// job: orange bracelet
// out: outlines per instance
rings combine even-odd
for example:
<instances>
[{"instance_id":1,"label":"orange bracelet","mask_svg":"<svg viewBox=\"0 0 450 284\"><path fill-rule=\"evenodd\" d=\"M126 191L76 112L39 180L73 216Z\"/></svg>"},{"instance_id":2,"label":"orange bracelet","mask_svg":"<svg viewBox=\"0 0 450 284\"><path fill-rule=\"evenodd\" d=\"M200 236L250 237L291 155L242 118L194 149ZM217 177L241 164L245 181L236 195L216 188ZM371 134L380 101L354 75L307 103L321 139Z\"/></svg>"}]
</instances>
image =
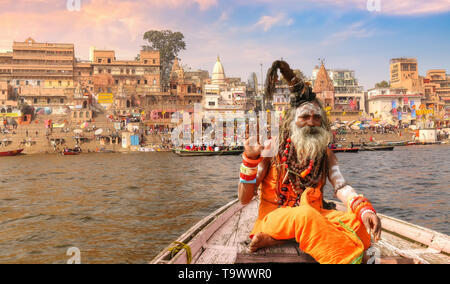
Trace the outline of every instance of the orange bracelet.
<instances>
[{"instance_id":1,"label":"orange bracelet","mask_svg":"<svg viewBox=\"0 0 450 284\"><path fill-rule=\"evenodd\" d=\"M255 165L257 166L263 159L263 157L258 158L260 159L254 160L250 159L246 156L245 151L242 156L243 157L243 161L250 165Z\"/></svg>"}]
</instances>

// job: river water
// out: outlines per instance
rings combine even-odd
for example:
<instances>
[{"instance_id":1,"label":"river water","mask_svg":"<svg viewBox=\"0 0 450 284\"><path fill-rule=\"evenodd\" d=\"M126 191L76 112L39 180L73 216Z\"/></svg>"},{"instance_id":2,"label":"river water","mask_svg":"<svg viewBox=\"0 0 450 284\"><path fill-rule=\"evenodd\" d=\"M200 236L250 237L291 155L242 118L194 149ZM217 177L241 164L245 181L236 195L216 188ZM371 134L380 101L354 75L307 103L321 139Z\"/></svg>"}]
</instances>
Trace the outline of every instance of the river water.
<instances>
[{"instance_id":1,"label":"river water","mask_svg":"<svg viewBox=\"0 0 450 284\"><path fill-rule=\"evenodd\" d=\"M161 250L197 222L228 202L236 198L240 156L202 157L178 157L171 153L155 153L120 154L106 153L74 156L48 155L26 155L0 158L0 263L66 263L70 257L66 254L69 247L79 247L81 263L147 263ZM371 200L378 212L411 222L450 235L449 215L450 193L450 146L411 146L396 147L393 151L381 152L337 153L341 170L349 183ZM325 191L325 198L332 198L332 189L327 185Z\"/></svg>"}]
</instances>

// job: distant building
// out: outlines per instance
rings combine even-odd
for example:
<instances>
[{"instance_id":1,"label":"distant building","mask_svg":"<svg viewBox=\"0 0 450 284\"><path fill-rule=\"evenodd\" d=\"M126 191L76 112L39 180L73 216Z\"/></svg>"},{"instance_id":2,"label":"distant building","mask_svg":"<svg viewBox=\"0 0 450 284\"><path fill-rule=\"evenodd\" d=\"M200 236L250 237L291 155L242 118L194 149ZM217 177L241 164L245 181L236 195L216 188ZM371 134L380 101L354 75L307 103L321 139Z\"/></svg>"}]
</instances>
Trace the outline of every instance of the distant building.
<instances>
[{"instance_id":1,"label":"distant building","mask_svg":"<svg viewBox=\"0 0 450 284\"><path fill-rule=\"evenodd\" d=\"M428 70L426 77L422 80L424 80L424 86L425 94L424 103L428 109L434 109L435 113L435 119L438 126L446 126L450 124L450 75L446 74L446 69L435 69L433 70Z\"/></svg>"},{"instance_id":2,"label":"distant building","mask_svg":"<svg viewBox=\"0 0 450 284\"><path fill-rule=\"evenodd\" d=\"M423 80L418 73L418 66L417 59L413 58L395 58L390 60L390 87L395 88L404 88L411 92L418 93L424 93Z\"/></svg>"},{"instance_id":3,"label":"distant building","mask_svg":"<svg viewBox=\"0 0 450 284\"><path fill-rule=\"evenodd\" d=\"M346 69L327 69L326 72L333 85L334 95L334 101L333 105L330 104L334 110L339 111L366 111L365 106L365 99L363 87L358 85L358 81L355 76L355 71ZM316 82L320 69L317 65L313 71L312 79L314 86ZM322 75L323 78L326 77Z\"/></svg>"},{"instance_id":4,"label":"distant building","mask_svg":"<svg viewBox=\"0 0 450 284\"><path fill-rule=\"evenodd\" d=\"M313 72L312 80L313 88L313 92L315 92L317 96L323 103L324 107L330 107L334 110L335 91L333 82L328 74L327 70L326 70L323 61L321 66Z\"/></svg>"},{"instance_id":5,"label":"distant building","mask_svg":"<svg viewBox=\"0 0 450 284\"><path fill-rule=\"evenodd\" d=\"M23 42L18 42L14 41L12 47L12 52L9 52L0 54L0 79L6 80L11 87L14 95L18 98L21 103L26 102L32 105L60 105L66 103L71 95L70 92L66 92L67 87L73 90L74 80L74 45L63 43L39 43L29 37Z\"/></svg>"},{"instance_id":6,"label":"distant building","mask_svg":"<svg viewBox=\"0 0 450 284\"><path fill-rule=\"evenodd\" d=\"M242 82L240 78L227 78L222 64L219 57L218 57L213 69L212 76L209 84L205 84L204 88L203 109L205 113L219 113L223 116L230 117L243 117L247 107L246 100L247 100L246 93L246 84Z\"/></svg>"},{"instance_id":7,"label":"distant building","mask_svg":"<svg viewBox=\"0 0 450 284\"><path fill-rule=\"evenodd\" d=\"M405 88L376 88L368 90L368 113L372 118L395 124L397 124L400 120L415 125L419 115L415 110L419 110L422 103L422 95L417 93L410 92Z\"/></svg>"}]
</instances>

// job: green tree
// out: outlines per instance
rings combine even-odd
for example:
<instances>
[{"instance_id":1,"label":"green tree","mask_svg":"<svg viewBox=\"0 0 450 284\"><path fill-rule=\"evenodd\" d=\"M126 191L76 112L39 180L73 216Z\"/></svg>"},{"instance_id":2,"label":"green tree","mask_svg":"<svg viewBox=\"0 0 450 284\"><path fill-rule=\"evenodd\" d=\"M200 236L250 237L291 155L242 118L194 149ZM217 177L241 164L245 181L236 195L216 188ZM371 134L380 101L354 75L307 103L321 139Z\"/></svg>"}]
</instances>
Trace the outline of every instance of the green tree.
<instances>
[{"instance_id":1,"label":"green tree","mask_svg":"<svg viewBox=\"0 0 450 284\"><path fill-rule=\"evenodd\" d=\"M164 30L160 31L154 30L150 30L144 33L143 39L147 41L150 44L141 47L145 50L159 50L160 54L161 70L161 81L163 89L167 89L169 82L170 74L173 62L173 61L177 56L180 51L186 49L186 44L184 41L184 35L180 32L173 32L169 30Z\"/></svg>"},{"instance_id":2,"label":"green tree","mask_svg":"<svg viewBox=\"0 0 450 284\"><path fill-rule=\"evenodd\" d=\"M389 82L388 82L384 80L380 82L375 84L375 88L386 88L390 87L390 86Z\"/></svg>"}]
</instances>

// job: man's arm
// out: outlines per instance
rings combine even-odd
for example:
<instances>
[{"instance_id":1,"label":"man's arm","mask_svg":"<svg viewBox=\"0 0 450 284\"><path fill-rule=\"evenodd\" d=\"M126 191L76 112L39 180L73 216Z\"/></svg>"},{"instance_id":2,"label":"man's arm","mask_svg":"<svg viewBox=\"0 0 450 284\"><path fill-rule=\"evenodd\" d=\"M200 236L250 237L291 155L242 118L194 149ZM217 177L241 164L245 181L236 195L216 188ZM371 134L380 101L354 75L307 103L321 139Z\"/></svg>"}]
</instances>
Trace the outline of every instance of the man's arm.
<instances>
[{"instance_id":1,"label":"man's arm","mask_svg":"<svg viewBox=\"0 0 450 284\"><path fill-rule=\"evenodd\" d=\"M256 184L244 183L239 183L238 190L238 196L241 203L242 204L247 204L251 201L255 194L258 187L267 174L268 170L270 166L270 162L271 158L266 158L259 164L258 169L256 181Z\"/></svg>"},{"instance_id":2,"label":"man's arm","mask_svg":"<svg viewBox=\"0 0 450 284\"><path fill-rule=\"evenodd\" d=\"M327 152L329 160L329 173L328 178L333 187L335 195L338 199L346 205L349 199L353 197L358 195L352 187L346 183L345 179L340 171L336 155L329 149L327 149Z\"/></svg>"},{"instance_id":3,"label":"man's arm","mask_svg":"<svg viewBox=\"0 0 450 284\"><path fill-rule=\"evenodd\" d=\"M330 149L327 149L327 153L329 158L329 175L328 177L334 189L335 196L342 202L347 206L349 200L358 195L354 189L349 185L346 182L339 168L336 156ZM361 219L366 229L370 231L373 235L376 242L381 238L381 222L379 218L376 214L371 212L367 212ZM362 201L362 199L357 199L352 206L352 210L358 206Z\"/></svg>"}]
</instances>

